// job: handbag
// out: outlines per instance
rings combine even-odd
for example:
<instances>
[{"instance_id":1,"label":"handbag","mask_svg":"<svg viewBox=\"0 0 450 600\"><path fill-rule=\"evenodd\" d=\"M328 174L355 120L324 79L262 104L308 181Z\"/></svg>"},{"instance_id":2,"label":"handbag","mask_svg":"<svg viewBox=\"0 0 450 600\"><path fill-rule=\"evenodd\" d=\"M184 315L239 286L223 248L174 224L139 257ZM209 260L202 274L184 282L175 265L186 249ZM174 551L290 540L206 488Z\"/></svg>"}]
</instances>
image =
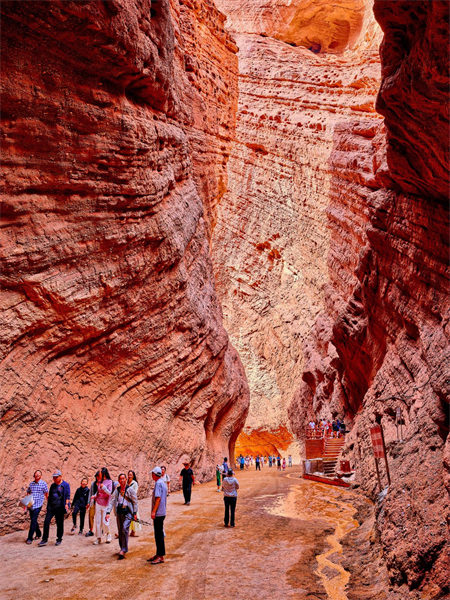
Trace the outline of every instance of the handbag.
<instances>
[{"instance_id":1,"label":"handbag","mask_svg":"<svg viewBox=\"0 0 450 600\"><path fill-rule=\"evenodd\" d=\"M19 505L25 508L32 508L34 504L34 502L32 494L29 494L24 498L19 501Z\"/></svg>"}]
</instances>

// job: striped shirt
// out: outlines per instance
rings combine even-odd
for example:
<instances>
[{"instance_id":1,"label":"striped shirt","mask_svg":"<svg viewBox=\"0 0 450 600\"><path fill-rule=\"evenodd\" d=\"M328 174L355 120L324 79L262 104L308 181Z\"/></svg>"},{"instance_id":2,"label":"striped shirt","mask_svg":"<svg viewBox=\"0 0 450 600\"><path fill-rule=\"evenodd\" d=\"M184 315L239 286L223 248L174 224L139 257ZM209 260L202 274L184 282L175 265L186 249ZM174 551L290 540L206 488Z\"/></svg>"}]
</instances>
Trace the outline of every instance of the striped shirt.
<instances>
[{"instance_id":1,"label":"striped shirt","mask_svg":"<svg viewBox=\"0 0 450 600\"><path fill-rule=\"evenodd\" d=\"M48 487L46 481L41 480L36 483L35 481L31 482L28 489L30 494L32 494L33 498L33 509L37 508L42 507L44 500L44 494L49 493Z\"/></svg>"}]
</instances>

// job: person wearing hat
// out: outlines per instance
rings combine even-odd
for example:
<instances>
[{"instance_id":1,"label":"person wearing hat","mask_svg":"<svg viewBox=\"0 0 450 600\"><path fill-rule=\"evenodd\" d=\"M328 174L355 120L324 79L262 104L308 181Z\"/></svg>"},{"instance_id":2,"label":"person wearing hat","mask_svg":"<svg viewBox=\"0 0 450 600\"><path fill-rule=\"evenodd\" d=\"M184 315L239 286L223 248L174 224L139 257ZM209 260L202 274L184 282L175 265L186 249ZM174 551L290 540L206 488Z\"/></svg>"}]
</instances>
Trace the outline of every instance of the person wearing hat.
<instances>
[{"instance_id":1,"label":"person wearing hat","mask_svg":"<svg viewBox=\"0 0 450 600\"><path fill-rule=\"evenodd\" d=\"M70 505L70 486L67 482L63 481L61 471L58 470L53 473L53 484L51 484L48 497L47 508L44 524L42 541L37 545L41 547L47 545L48 541L50 525L52 518L55 517L57 528L57 539L55 545L60 546L64 532L64 515L68 512Z\"/></svg>"},{"instance_id":2,"label":"person wearing hat","mask_svg":"<svg viewBox=\"0 0 450 600\"><path fill-rule=\"evenodd\" d=\"M167 486L165 482L162 478L162 471L160 467L155 467L152 471L152 478L155 483L152 496L152 509L151 516L154 526L154 532L156 547L156 554L147 560L154 565L164 563L165 550L164 531L164 522L166 514Z\"/></svg>"},{"instance_id":3,"label":"person wearing hat","mask_svg":"<svg viewBox=\"0 0 450 600\"><path fill-rule=\"evenodd\" d=\"M192 485L195 484L195 480L193 472L190 466L190 462L186 460L183 463L184 467L180 473L179 483L182 484L183 495L185 500L184 505L190 505L191 495L192 489Z\"/></svg>"},{"instance_id":4,"label":"person wearing hat","mask_svg":"<svg viewBox=\"0 0 450 600\"><path fill-rule=\"evenodd\" d=\"M110 514L113 508L116 512L117 526L119 538L120 551L118 557L119 560L125 559L125 555L128 551L129 533L131 522L137 520L138 504L138 500L136 491L134 487L127 484L127 476L123 473L118 477L119 485L111 495L107 508L105 518L106 522L109 523Z\"/></svg>"},{"instance_id":5,"label":"person wearing hat","mask_svg":"<svg viewBox=\"0 0 450 600\"><path fill-rule=\"evenodd\" d=\"M237 500L237 491L239 488L239 484L237 480L233 475L233 471L229 468L227 475L224 479L222 483L222 488L224 495L224 503L225 507L224 522L225 528L230 524L231 527L235 527L235 512ZM231 520L230 517L230 511L231 513Z\"/></svg>"}]
</instances>

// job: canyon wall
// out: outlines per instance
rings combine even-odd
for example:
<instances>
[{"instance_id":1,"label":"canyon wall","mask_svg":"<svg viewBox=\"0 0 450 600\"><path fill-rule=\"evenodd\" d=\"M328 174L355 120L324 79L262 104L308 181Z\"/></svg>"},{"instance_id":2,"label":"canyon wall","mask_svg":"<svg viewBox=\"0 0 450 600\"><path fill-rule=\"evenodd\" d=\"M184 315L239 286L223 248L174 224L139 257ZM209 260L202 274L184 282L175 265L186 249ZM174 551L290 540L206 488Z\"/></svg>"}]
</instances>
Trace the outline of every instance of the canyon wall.
<instances>
[{"instance_id":1,"label":"canyon wall","mask_svg":"<svg viewBox=\"0 0 450 600\"><path fill-rule=\"evenodd\" d=\"M323 286L329 279L327 261L330 239L326 213L332 181L328 160L332 150L335 127L342 121L381 120L374 107L380 76L378 48L382 33L374 19L369 2L315 2L299 0L293 3L271 2L235 2L220 0L216 3L228 18L226 24L239 46L239 106L236 136L229 162L229 187L218 209L218 219L213 235L213 257L218 293L223 309L225 326L244 363L251 390L250 410L242 446L265 454L273 452L274 436L280 439L279 451L299 458L299 448L293 437L287 410L295 390L302 382L303 362L302 346L318 314L325 306ZM301 20L311 25L302 29L302 36L291 36ZM345 29L347 38L339 37ZM333 51L323 52L333 44Z\"/></svg>"},{"instance_id":2,"label":"canyon wall","mask_svg":"<svg viewBox=\"0 0 450 600\"><path fill-rule=\"evenodd\" d=\"M227 455L246 419L249 392L242 365L226 334L215 291L209 243L217 205L227 186L226 165L234 133L237 103L237 61L234 42L223 29L224 18L209 0L70 2L2 2L2 146L3 162L2 235L1 410L1 460L2 532L19 525L17 500L38 467L48 482L57 467L75 488L80 478L106 464L114 476L128 467L137 471L142 493L148 492L150 467L164 462L173 476L188 454L199 479L210 477L217 458Z\"/></svg>"},{"instance_id":3,"label":"canyon wall","mask_svg":"<svg viewBox=\"0 0 450 600\"><path fill-rule=\"evenodd\" d=\"M325 287L325 310L319 315L305 349L303 381L290 408L291 425L301 437L309 414L341 416L351 427L343 452L356 469L357 482L364 492L377 499L375 529L371 536L381 542L383 558L388 569L390 585L382 597L448 598L449 548L448 544L450 473L449 420L450 382L448 156L449 127L448 112L449 3L374 0L374 13L385 34L381 48L382 80L376 108L385 118L385 125L351 120L336 127L330 165L332 176L327 214L331 240L328 255L329 282ZM369 427L382 423L390 468L391 484L380 496L370 438ZM398 433L395 423L397 407L401 409L404 424ZM387 485L385 466L381 464L382 487Z\"/></svg>"}]
</instances>

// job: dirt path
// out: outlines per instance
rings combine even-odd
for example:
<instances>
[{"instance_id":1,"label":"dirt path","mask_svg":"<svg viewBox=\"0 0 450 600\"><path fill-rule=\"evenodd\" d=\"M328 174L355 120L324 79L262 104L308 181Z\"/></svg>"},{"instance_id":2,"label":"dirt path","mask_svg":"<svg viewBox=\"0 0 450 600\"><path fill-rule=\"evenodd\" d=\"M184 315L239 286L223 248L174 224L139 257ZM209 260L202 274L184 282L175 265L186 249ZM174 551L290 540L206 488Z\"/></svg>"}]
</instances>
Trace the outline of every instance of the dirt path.
<instances>
[{"instance_id":1,"label":"dirt path","mask_svg":"<svg viewBox=\"0 0 450 600\"><path fill-rule=\"evenodd\" d=\"M19 532L1 537L0 546L3 561L2 600L32 600L43 597L53 600L100 600L105 598L117 600L300 600L346 600L344 588L349 576L339 564L340 538L356 526L351 505L352 495L340 489L299 479L298 469L294 468L283 474L267 467L260 472L250 471L236 473L241 486L238 502L235 529L223 528L223 501L214 484L210 483L195 487L191 507L184 506L181 493L174 493L169 497L166 525L166 564L153 566L145 560L155 551L152 527L144 527L138 538L130 538L130 551L126 561L117 561L118 545L116 539L109 545L92 546L92 538L69 534L70 524L66 521L66 534L60 547L54 547L55 527L51 528L49 545L41 548L25 545L26 532ZM141 519L150 521L150 499L140 502Z\"/></svg>"}]
</instances>

